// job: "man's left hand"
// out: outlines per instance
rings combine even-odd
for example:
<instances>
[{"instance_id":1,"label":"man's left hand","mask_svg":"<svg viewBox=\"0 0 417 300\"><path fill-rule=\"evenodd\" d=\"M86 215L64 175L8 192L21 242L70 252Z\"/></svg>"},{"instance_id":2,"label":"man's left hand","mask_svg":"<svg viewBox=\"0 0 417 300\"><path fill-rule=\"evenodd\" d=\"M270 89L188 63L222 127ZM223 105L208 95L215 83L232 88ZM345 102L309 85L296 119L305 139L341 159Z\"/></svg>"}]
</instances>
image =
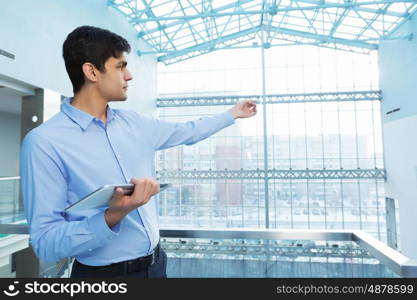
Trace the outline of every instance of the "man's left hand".
<instances>
[{"instance_id":1,"label":"man's left hand","mask_svg":"<svg viewBox=\"0 0 417 300\"><path fill-rule=\"evenodd\" d=\"M256 108L256 101L246 100L245 101L241 101L234 106L234 107L229 110L232 114L234 119L251 117L255 115L257 111Z\"/></svg>"}]
</instances>

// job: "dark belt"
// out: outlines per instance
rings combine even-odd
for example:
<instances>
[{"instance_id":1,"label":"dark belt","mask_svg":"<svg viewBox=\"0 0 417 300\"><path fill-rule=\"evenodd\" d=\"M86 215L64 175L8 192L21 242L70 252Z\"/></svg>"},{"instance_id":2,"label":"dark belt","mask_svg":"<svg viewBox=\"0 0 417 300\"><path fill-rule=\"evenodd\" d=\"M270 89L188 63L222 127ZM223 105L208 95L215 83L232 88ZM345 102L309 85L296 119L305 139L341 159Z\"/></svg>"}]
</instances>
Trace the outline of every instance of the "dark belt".
<instances>
[{"instance_id":1,"label":"dark belt","mask_svg":"<svg viewBox=\"0 0 417 300\"><path fill-rule=\"evenodd\" d=\"M150 266L154 264L157 258L159 258L160 250L160 244L158 243L154 250L152 254L134 259L111 264L104 266L93 266L85 265L81 263L76 260L74 263L86 268L92 271L96 271L101 273L105 272L110 274L127 274L141 271L145 270Z\"/></svg>"}]
</instances>

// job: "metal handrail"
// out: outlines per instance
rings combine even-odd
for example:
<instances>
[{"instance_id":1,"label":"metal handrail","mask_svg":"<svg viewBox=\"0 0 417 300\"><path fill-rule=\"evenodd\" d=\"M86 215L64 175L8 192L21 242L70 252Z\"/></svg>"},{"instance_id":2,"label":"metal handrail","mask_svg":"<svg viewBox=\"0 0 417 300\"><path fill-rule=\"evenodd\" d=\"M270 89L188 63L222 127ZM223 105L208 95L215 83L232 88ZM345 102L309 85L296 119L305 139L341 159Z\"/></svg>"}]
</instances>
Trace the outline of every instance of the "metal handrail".
<instances>
[{"instance_id":1,"label":"metal handrail","mask_svg":"<svg viewBox=\"0 0 417 300\"><path fill-rule=\"evenodd\" d=\"M13 177L0 177L0 181L17 180L21 179L20 178L20 176L15 176Z\"/></svg>"},{"instance_id":2,"label":"metal handrail","mask_svg":"<svg viewBox=\"0 0 417 300\"><path fill-rule=\"evenodd\" d=\"M189 229L164 229L160 230L161 237L192 238L205 238L234 239L238 238L245 239L259 239L282 240L303 240L326 241L350 241L354 242L366 250L390 269L401 277L417 277L417 260L411 259L407 257L398 251L391 248L364 231L334 230L288 230L266 229L262 230L256 229L232 229L228 228L212 230L191 228Z\"/></svg>"}]
</instances>

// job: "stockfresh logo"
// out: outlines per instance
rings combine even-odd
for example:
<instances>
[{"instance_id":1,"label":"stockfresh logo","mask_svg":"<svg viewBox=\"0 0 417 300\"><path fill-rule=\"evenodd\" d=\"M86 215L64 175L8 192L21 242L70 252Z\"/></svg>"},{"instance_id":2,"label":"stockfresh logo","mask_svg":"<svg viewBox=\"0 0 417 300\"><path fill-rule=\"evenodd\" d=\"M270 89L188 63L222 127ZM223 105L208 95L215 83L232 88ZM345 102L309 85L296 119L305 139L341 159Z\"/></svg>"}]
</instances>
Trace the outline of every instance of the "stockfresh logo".
<instances>
[{"instance_id":1,"label":"stockfresh logo","mask_svg":"<svg viewBox=\"0 0 417 300\"><path fill-rule=\"evenodd\" d=\"M14 281L14 283L9 285L7 289L3 291L5 295L12 297L13 297L19 294L20 292L17 288L18 283L19 285L19 281Z\"/></svg>"}]
</instances>

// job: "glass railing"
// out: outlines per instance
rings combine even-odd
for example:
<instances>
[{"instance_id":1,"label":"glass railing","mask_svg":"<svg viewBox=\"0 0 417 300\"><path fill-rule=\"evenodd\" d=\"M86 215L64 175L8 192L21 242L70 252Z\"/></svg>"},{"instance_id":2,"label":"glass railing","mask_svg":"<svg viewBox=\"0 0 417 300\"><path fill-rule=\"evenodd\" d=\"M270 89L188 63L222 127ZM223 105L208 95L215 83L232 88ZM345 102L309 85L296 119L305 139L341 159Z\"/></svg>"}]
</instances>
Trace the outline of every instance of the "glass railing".
<instances>
[{"instance_id":1,"label":"glass railing","mask_svg":"<svg viewBox=\"0 0 417 300\"><path fill-rule=\"evenodd\" d=\"M20 177L0 177L0 266L3 270L2 275L8 277L13 275L12 265L13 263L13 254L21 250L27 249L29 246L29 237L25 234L27 230L25 224L18 225L19 222L25 222L22 206L20 202ZM23 233L23 235L17 235L14 233ZM18 229L20 226L20 232Z\"/></svg>"},{"instance_id":2,"label":"glass railing","mask_svg":"<svg viewBox=\"0 0 417 300\"><path fill-rule=\"evenodd\" d=\"M169 257L167 271L168 277L239 277L273 278L284 277L365 277L417 277L417 262L409 259L397 251L389 247L363 231L301 230L256 230L240 229L236 230L166 229L161 231L161 242Z\"/></svg>"},{"instance_id":3,"label":"glass railing","mask_svg":"<svg viewBox=\"0 0 417 300\"><path fill-rule=\"evenodd\" d=\"M0 177L0 223L14 222L23 219L23 206L20 202L20 177Z\"/></svg>"},{"instance_id":4,"label":"glass railing","mask_svg":"<svg viewBox=\"0 0 417 300\"><path fill-rule=\"evenodd\" d=\"M166 251L169 258L167 268L168 277L175 278L206 278L210 277L235 278L249 277L254 278L305 277L371 277L375 278L400 277L417 277L417 262L406 257L363 231L269 230L240 230L162 229L161 234L161 246ZM68 258L54 263L40 262L39 277L69 277L72 259ZM23 233L26 225L18 224L8 224L8 233ZM0 232L4 232L4 223L0 228Z\"/></svg>"},{"instance_id":5,"label":"glass railing","mask_svg":"<svg viewBox=\"0 0 417 300\"><path fill-rule=\"evenodd\" d=\"M11 269L9 273L19 277L31 277L33 274L25 272L19 276L19 270L24 269L26 265L18 266L20 262L12 262L13 258L17 260L21 257L25 255L25 260L28 270L38 270L39 277L69 277L68 272L70 264L68 258L58 262L50 263L40 261L28 251L29 243L28 227L26 221L20 196L20 177L0 177L0 246L1 244L0 266L6 266L12 264L18 265L14 274ZM18 254L21 256L13 257L12 254L25 249L25 254Z\"/></svg>"}]
</instances>

